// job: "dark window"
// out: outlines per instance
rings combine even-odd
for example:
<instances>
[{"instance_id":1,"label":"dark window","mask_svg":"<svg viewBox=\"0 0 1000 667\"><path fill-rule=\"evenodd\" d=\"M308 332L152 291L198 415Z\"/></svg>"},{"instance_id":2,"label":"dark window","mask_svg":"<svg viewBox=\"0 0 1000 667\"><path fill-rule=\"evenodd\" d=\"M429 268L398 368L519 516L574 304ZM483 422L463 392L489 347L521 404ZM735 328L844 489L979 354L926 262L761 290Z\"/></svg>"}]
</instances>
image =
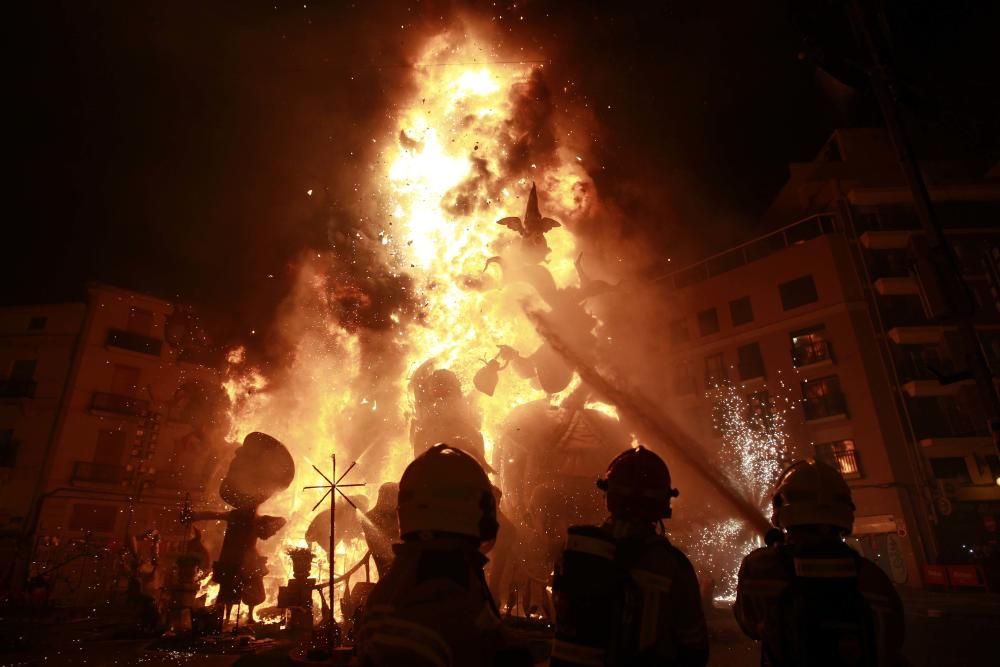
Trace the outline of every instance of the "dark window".
<instances>
[{"instance_id":1,"label":"dark window","mask_svg":"<svg viewBox=\"0 0 1000 667\"><path fill-rule=\"evenodd\" d=\"M44 329L47 323L47 317L43 316L36 316L29 319L28 329L35 331Z\"/></svg>"},{"instance_id":2,"label":"dark window","mask_svg":"<svg viewBox=\"0 0 1000 667\"><path fill-rule=\"evenodd\" d=\"M82 530L100 533L108 533L113 532L118 512L118 508L114 505L105 505L77 503L73 507L69 523L70 530Z\"/></svg>"},{"instance_id":3,"label":"dark window","mask_svg":"<svg viewBox=\"0 0 1000 667\"><path fill-rule=\"evenodd\" d=\"M106 343L110 346L156 357L160 356L162 347L162 341L150 336L129 331L116 329L109 329Z\"/></svg>"},{"instance_id":4,"label":"dark window","mask_svg":"<svg viewBox=\"0 0 1000 667\"><path fill-rule=\"evenodd\" d=\"M933 472L936 478L943 480L958 480L966 484L970 484L972 480L964 457L943 457L941 458L932 458L929 460Z\"/></svg>"},{"instance_id":5,"label":"dark window","mask_svg":"<svg viewBox=\"0 0 1000 667\"><path fill-rule=\"evenodd\" d=\"M814 420L839 415L846 414L846 402L843 394L840 389L839 378L835 376L828 376L810 381L806 380L801 383L803 397L805 420Z\"/></svg>"},{"instance_id":6,"label":"dark window","mask_svg":"<svg viewBox=\"0 0 1000 667\"><path fill-rule=\"evenodd\" d=\"M758 343L752 343L737 348L739 374L742 380L746 380L756 378L761 378L765 376L764 364L759 345Z\"/></svg>"},{"instance_id":7,"label":"dark window","mask_svg":"<svg viewBox=\"0 0 1000 667\"><path fill-rule=\"evenodd\" d=\"M834 467L846 478L857 478L861 476L858 454L853 440L839 440L815 445L815 453L816 459Z\"/></svg>"},{"instance_id":8,"label":"dark window","mask_svg":"<svg viewBox=\"0 0 1000 667\"><path fill-rule=\"evenodd\" d=\"M16 465L17 443L14 439L12 429L0 430L0 468L12 468Z\"/></svg>"},{"instance_id":9,"label":"dark window","mask_svg":"<svg viewBox=\"0 0 1000 667\"><path fill-rule=\"evenodd\" d=\"M720 328L717 310L714 308L709 308L698 313L698 322L699 332L701 336L707 336L718 332Z\"/></svg>"},{"instance_id":10,"label":"dark window","mask_svg":"<svg viewBox=\"0 0 1000 667\"><path fill-rule=\"evenodd\" d=\"M133 396L137 393L140 374L140 370L135 367L116 364L114 367L111 386L111 393L121 396Z\"/></svg>"},{"instance_id":11,"label":"dark window","mask_svg":"<svg viewBox=\"0 0 1000 667\"><path fill-rule=\"evenodd\" d=\"M751 322L754 318L751 299L749 296L745 296L729 303L731 318L733 325L736 326Z\"/></svg>"},{"instance_id":12,"label":"dark window","mask_svg":"<svg viewBox=\"0 0 1000 667\"><path fill-rule=\"evenodd\" d=\"M127 432L121 428L117 430L103 430L99 431L93 462L99 464L117 466L121 464L127 440Z\"/></svg>"},{"instance_id":13,"label":"dark window","mask_svg":"<svg viewBox=\"0 0 1000 667\"><path fill-rule=\"evenodd\" d=\"M794 366L801 367L832 359L832 348L824 326L821 325L797 331L791 333L792 357Z\"/></svg>"},{"instance_id":14,"label":"dark window","mask_svg":"<svg viewBox=\"0 0 1000 667\"><path fill-rule=\"evenodd\" d=\"M779 285L779 290L783 308L785 311L818 301L818 296L817 291L812 276L807 275Z\"/></svg>"},{"instance_id":15,"label":"dark window","mask_svg":"<svg viewBox=\"0 0 1000 667\"><path fill-rule=\"evenodd\" d=\"M20 360L15 360L11 367L9 379L19 381L28 381L33 380L37 364L37 361L33 359L24 359Z\"/></svg>"},{"instance_id":16,"label":"dark window","mask_svg":"<svg viewBox=\"0 0 1000 667\"><path fill-rule=\"evenodd\" d=\"M680 343L688 341L690 337L686 319L679 319L670 323L670 329L671 341L674 343Z\"/></svg>"},{"instance_id":17,"label":"dark window","mask_svg":"<svg viewBox=\"0 0 1000 667\"><path fill-rule=\"evenodd\" d=\"M130 311L127 328L128 331L148 336L151 332L153 324L153 313L150 311L133 307Z\"/></svg>"},{"instance_id":18,"label":"dark window","mask_svg":"<svg viewBox=\"0 0 1000 667\"><path fill-rule=\"evenodd\" d=\"M696 392L696 381L689 362L681 362L676 365L674 372L674 389L676 394L681 395L688 395Z\"/></svg>"},{"instance_id":19,"label":"dark window","mask_svg":"<svg viewBox=\"0 0 1000 667\"><path fill-rule=\"evenodd\" d=\"M705 380L707 386L712 387L728 379L728 375L726 371L723 352L705 358Z\"/></svg>"},{"instance_id":20,"label":"dark window","mask_svg":"<svg viewBox=\"0 0 1000 667\"><path fill-rule=\"evenodd\" d=\"M26 360L15 360L11 366L8 377L0 380L0 396L16 398L34 398L36 385L34 378L37 362L33 359Z\"/></svg>"}]
</instances>

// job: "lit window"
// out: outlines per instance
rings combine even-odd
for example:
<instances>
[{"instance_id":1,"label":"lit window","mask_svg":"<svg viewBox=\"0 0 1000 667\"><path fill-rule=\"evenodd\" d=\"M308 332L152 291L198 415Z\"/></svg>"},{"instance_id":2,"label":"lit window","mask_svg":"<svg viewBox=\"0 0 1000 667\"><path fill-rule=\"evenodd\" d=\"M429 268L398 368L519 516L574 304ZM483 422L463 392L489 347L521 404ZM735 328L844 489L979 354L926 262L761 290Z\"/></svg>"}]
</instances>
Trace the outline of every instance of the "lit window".
<instances>
[{"instance_id":1,"label":"lit window","mask_svg":"<svg viewBox=\"0 0 1000 667\"><path fill-rule=\"evenodd\" d=\"M840 389L839 378L833 375L812 380L803 381L801 385L802 389L804 413L806 421L821 419L834 416L847 414L846 400Z\"/></svg>"},{"instance_id":2,"label":"lit window","mask_svg":"<svg viewBox=\"0 0 1000 667\"><path fill-rule=\"evenodd\" d=\"M853 440L839 440L815 445L815 455L817 460L836 468L844 478L857 478L861 477L858 453Z\"/></svg>"},{"instance_id":3,"label":"lit window","mask_svg":"<svg viewBox=\"0 0 1000 667\"><path fill-rule=\"evenodd\" d=\"M797 331L791 333L792 356L795 367L801 367L832 359L832 347L824 326L820 325Z\"/></svg>"}]
</instances>

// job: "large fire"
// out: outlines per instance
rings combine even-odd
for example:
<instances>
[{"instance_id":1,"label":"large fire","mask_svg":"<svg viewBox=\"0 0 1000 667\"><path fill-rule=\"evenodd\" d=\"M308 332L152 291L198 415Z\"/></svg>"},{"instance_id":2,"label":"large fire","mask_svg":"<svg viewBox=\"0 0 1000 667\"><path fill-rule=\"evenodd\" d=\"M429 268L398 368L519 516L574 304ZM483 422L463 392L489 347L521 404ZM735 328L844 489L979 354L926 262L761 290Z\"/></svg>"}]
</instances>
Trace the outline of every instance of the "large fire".
<instances>
[{"instance_id":1,"label":"large fire","mask_svg":"<svg viewBox=\"0 0 1000 667\"><path fill-rule=\"evenodd\" d=\"M484 46L470 39L444 35L431 40L414 68L416 91L400 110L392 134L374 138L382 158L373 170L371 182L357 186L375 198L383 221L375 239L359 233L335 243L365 244L367 256L377 256L382 264L369 269L392 278L408 277L409 305L389 312L385 325L362 333L343 313L343 302L364 310L372 296L339 278L335 265L344 254L319 252L303 265L281 327L295 349L290 368L282 379L270 386L263 373L248 365L241 350L232 351L225 387L231 403L231 441L237 442L253 429L268 432L286 443L296 460L296 478L291 488L262 509L289 518L283 533L259 547L269 558L271 589L291 575L284 548L299 543L315 514L310 511L318 497L301 488L318 482L311 465L327 471L333 451L340 466L359 461L350 481L366 481L363 493L373 505L380 483L397 480L413 454L407 426L413 411L410 381L424 364L453 371L481 417L485 458L490 462L499 428L513 407L535 399L560 399L545 392L535 379L511 372L501 373L492 397L473 390L474 375L497 357L502 345L529 356L543 343L524 313L525 305L547 309L529 281L510 280L509 265L489 258L518 256L519 233L496 221L524 215L533 184L537 184L542 212L563 223L543 236L551 252L539 261L559 289L578 284L576 241L570 230L574 219L588 207L589 181L578 156L561 147L547 164L529 164L515 178L503 179L522 130L513 118L518 97L530 94L533 66L483 62ZM365 552L363 542L357 537L338 548L336 571L341 572ZM325 556L314 562L314 575L325 577ZM397 354L393 363L383 361L389 352Z\"/></svg>"}]
</instances>

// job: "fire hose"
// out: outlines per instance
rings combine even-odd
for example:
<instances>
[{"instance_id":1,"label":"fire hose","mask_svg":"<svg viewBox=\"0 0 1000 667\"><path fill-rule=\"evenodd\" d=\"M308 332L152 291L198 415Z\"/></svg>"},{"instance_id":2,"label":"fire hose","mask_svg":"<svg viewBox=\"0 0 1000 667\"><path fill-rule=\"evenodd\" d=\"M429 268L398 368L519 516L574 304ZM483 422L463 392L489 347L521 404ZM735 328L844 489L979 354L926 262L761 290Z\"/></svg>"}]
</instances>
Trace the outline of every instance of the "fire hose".
<instances>
[{"instance_id":1,"label":"fire hose","mask_svg":"<svg viewBox=\"0 0 1000 667\"><path fill-rule=\"evenodd\" d=\"M544 314L525 306L525 313L543 339L571 366L577 371L583 381L613 405L646 436L673 450L689 465L693 468L739 513L742 518L760 534L764 535L772 526L757 507L740 493L728 478L707 463L700 445L683 431L671 418L650 406L648 400L635 391L625 391L606 378L558 336Z\"/></svg>"}]
</instances>

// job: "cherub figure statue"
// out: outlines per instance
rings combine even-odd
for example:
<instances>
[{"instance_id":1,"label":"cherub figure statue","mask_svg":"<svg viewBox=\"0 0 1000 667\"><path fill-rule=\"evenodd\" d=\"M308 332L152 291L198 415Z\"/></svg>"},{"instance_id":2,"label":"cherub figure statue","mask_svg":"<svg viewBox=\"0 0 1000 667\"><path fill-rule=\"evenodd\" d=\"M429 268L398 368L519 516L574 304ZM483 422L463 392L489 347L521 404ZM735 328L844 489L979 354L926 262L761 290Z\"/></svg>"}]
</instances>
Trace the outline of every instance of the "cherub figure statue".
<instances>
[{"instance_id":1,"label":"cherub figure statue","mask_svg":"<svg viewBox=\"0 0 1000 667\"><path fill-rule=\"evenodd\" d=\"M292 483L295 471L293 459L283 444L273 437L260 432L252 432L237 450L220 487L220 497L234 508L227 512L193 512L183 518L188 521L219 520L228 522L219 558L213 564L213 580L220 585L217 606L224 620L228 622L233 606L242 603L247 605L249 622L253 622L253 608L265 600L263 577L267 573L266 559L257 552L256 541L270 539L287 522L284 518L257 514L259 506Z\"/></svg>"}]
</instances>

